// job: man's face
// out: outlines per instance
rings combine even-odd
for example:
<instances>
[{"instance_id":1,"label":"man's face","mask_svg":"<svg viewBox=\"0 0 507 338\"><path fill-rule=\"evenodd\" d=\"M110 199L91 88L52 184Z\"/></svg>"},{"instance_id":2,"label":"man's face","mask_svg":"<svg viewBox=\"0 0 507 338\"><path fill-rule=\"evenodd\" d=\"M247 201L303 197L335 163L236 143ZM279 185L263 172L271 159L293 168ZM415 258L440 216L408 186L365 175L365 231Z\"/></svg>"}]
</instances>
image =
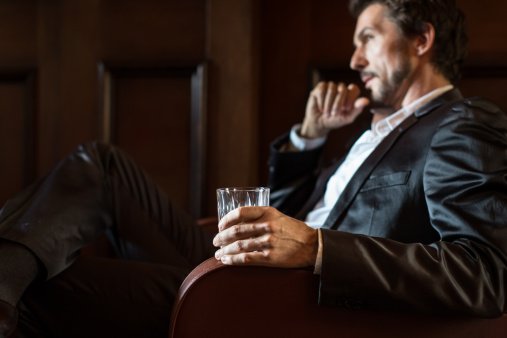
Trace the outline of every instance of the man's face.
<instances>
[{"instance_id":1,"label":"man's face","mask_svg":"<svg viewBox=\"0 0 507 338\"><path fill-rule=\"evenodd\" d=\"M359 71L366 88L371 91L371 95L374 102L390 106L399 106L406 92L412 71L409 52L410 41L404 37L396 24L387 17L387 9L383 5L374 4L367 7L358 18L354 35L354 44L356 48L350 63L352 69Z\"/></svg>"}]
</instances>

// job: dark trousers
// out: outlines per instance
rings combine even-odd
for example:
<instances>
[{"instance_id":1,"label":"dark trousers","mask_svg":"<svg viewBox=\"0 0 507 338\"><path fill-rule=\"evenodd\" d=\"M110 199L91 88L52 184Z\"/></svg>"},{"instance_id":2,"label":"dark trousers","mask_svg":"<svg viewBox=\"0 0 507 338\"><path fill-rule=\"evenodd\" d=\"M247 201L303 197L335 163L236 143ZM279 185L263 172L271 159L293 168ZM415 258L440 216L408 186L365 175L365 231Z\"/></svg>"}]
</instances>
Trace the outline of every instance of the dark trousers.
<instances>
[{"instance_id":1,"label":"dark trousers","mask_svg":"<svg viewBox=\"0 0 507 338\"><path fill-rule=\"evenodd\" d=\"M201 230L190 216L173 205L164 193L119 149L100 143L91 143L80 146L43 179L7 202L0 213L0 237L23 245L30 249L40 261L45 281L34 283L26 292L20 304L20 336L32 337L167 337L173 300L180 284L193 267L212 255L215 250L211 243L211 234ZM105 258L79 255L81 248L105 232L119 258Z\"/></svg>"}]
</instances>

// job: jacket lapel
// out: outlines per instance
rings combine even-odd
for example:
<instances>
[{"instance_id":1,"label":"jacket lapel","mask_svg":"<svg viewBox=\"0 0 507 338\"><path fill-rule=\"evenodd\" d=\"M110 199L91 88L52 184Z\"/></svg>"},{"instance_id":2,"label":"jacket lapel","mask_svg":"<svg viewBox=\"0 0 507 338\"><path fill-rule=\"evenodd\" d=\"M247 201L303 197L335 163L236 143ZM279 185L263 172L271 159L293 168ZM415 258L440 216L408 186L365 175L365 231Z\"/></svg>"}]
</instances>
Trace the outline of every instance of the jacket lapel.
<instances>
[{"instance_id":1,"label":"jacket lapel","mask_svg":"<svg viewBox=\"0 0 507 338\"><path fill-rule=\"evenodd\" d=\"M416 112L405 119L401 124L388 134L367 159L362 164L349 182L331 211L322 228L335 228L338 226L337 221L353 200L377 164L390 149L399 137L403 133L417 122L420 117L425 115L447 103L453 102L462 97L459 91L456 89L442 95L416 111Z\"/></svg>"},{"instance_id":2,"label":"jacket lapel","mask_svg":"<svg viewBox=\"0 0 507 338\"><path fill-rule=\"evenodd\" d=\"M304 220L306 216L324 195L327 183L330 178L341 164L343 161L343 157L341 160L331 165L323 170L319 175L316 182L315 187L312 192L310 196L299 212L295 215L295 219Z\"/></svg>"}]
</instances>

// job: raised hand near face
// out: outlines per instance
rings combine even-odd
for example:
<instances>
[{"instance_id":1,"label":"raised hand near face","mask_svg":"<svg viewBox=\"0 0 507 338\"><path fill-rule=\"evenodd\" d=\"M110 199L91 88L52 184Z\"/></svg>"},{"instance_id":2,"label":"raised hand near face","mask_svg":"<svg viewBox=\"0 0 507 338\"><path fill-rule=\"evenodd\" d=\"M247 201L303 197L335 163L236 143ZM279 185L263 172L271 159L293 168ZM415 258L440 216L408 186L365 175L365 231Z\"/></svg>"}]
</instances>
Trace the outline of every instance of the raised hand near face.
<instances>
[{"instance_id":1,"label":"raised hand near face","mask_svg":"<svg viewBox=\"0 0 507 338\"><path fill-rule=\"evenodd\" d=\"M213 240L214 246L221 247L214 256L225 264L234 265L255 265L290 268L295 267L309 267L315 264L318 248L318 231L309 227L305 223L285 215L272 207L242 207L232 211L222 218L219 224L219 232Z\"/></svg>"},{"instance_id":2,"label":"raised hand near face","mask_svg":"<svg viewBox=\"0 0 507 338\"><path fill-rule=\"evenodd\" d=\"M300 132L302 137L309 138L313 138L325 136L331 130L339 128L352 123L369 103L369 100L365 97L359 97L360 91L357 85L351 84L347 86L343 83L325 82L320 82L312 91L307 102L305 117Z\"/></svg>"}]
</instances>

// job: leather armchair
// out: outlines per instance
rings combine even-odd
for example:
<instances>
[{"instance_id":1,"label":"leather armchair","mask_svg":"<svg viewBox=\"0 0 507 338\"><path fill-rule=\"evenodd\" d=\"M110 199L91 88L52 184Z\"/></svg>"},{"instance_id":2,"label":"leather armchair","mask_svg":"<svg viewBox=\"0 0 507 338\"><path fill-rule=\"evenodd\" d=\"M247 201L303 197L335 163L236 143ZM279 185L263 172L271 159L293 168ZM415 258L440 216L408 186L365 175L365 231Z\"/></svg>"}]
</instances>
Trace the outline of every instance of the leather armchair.
<instances>
[{"instance_id":1,"label":"leather armchair","mask_svg":"<svg viewBox=\"0 0 507 338\"><path fill-rule=\"evenodd\" d=\"M260 337L290 337L294 338L323 337L412 337L490 337L494 338L507 337L507 315L494 319L488 319L435 316L405 313L384 312L324 307L317 304L318 278L312 271L301 269L282 269L258 267L246 267L224 266L214 258L210 258L192 271L182 284L172 313L170 338L199 337L216 338L237 337L247 338Z\"/></svg>"},{"instance_id":2,"label":"leather armchair","mask_svg":"<svg viewBox=\"0 0 507 338\"><path fill-rule=\"evenodd\" d=\"M243 338L274 337L308 338L329 337L387 337L391 338L444 337L473 337L504 338L507 333L507 314L495 319L432 316L406 313L380 312L352 309L354 304L343 304L345 308L333 308L317 305L318 279L311 270L299 269L281 269L273 268L225 266L212 257L199 265L189 274L180 287L173 309L169 337L174 338L194 338L198 337L217 338L239 337ZM84 250L84 254L115 256L106 238L102 237ZM199 220L200 226L211 232L216 232L216 218L212 217Z\"/></svg>"}]
</instances>

